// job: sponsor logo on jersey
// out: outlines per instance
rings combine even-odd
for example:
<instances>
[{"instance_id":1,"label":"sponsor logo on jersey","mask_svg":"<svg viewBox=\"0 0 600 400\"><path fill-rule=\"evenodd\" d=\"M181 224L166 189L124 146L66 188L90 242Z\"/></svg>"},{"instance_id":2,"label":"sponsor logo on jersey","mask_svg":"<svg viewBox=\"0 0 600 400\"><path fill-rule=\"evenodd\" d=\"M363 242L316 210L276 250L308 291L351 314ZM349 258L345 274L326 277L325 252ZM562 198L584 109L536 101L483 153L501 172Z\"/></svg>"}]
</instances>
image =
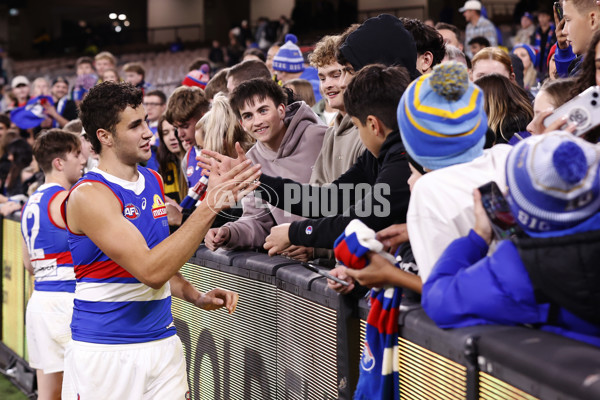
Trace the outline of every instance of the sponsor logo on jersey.
<instances>
[{"instance_id":1,"label":"sponsor logo on jersey","mask_svg":"<svg viewBox=\"0 0 600 400\"><path fill-rule=\"evenodd\" d=\"M133 204L129 203L124 207L124 209L123 213L126 218L130 220L134 220L138 218L140 214L140 213L139 209Z\"/></svg>"},{"instance_id":2,"label":"sponsor logo on jersey","mask_svg":"<svg viewBox=\"0 0 600 400\"><path fill-rule=\"evenodd\" d=\"M167 214L166 206L161 198L158 194L155 194L153 199L152 212L153 218L155 219L166 216Z\"/></svg>"},{"instance_id":3,"label":"sponsor logo on jersey","mask_svg":"<svg viewBox=\"0 0 600 400\"><path fill-rule=\"evenodd\" d=\"M145 197L144 197L142 201L142 210L145 210L146 209L147 201Z\"/></svg>"},{"instance_id":4,"label":"sponsor logo on jersey","mask_svg":"<svg viewBox=\"0 0 600 400\"><path fill-rule=\"evenodd\" d=\"M35 192L30 198L28 203L31 204L39 203L41 201L43 194L44 193L39 192Z\"/></svg>"}]
</instances>

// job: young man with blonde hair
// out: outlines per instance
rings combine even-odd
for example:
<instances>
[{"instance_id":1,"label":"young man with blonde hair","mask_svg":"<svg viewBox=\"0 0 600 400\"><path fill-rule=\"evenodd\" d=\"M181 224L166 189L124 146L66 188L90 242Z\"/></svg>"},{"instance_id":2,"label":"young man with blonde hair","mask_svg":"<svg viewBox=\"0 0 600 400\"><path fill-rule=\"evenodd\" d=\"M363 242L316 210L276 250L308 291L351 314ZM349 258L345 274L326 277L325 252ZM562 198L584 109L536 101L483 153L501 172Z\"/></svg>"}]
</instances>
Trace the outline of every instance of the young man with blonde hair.
<instances>
[{"instance_id":1,"label":"young man with blonde hair","mask_svg":"<svg viewBox=\"0 0 600 400\"><path fill-rule=\"evenodd\" d=\"M99 77L102 78L104 74L104 72L110 69L116 69L117 62L115 56L111 53L107 51L103 51L99 53L94 57L94 67Z\"/></svg>"},{"instance_id":2,"label":"young man with blonde hair","mask_svg":"<svg viewBox=\"0 0 600 400\"><path fill-rule=\"evenodd\" d=\"M356 128L347 114L344 105L344 92L347 85L352 79L352 75L344 71L344 67L337 62L336 52L340 44L340 36L325 36L317 43L313 53L308 57L312 66L317 69L321 87L325 101L338 113L334 120L334 125L327 129L323 142L320 153L314 166L310 181L312 183L321 185L333 182L338 177L352 166L365 149L364 145L361 141Z\"/></svg>"}]
</instances>

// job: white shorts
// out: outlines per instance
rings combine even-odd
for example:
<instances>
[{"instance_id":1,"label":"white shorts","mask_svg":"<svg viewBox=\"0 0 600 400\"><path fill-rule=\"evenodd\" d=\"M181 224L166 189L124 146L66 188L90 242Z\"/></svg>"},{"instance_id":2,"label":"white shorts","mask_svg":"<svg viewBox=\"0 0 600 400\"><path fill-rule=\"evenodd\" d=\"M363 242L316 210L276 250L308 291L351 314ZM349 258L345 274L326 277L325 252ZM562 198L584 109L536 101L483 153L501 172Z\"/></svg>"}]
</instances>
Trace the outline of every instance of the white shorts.
<instances>
[{"instance_id":1,"label":"white shorts","mask_svg":"<svg viewBox=\"0 0 600 400\"><path fill-rule=\"evenodd\" d=\"M46 374L64 371L64 356L67 344L71 341L71 331L70 326L73 310L74 293L34 291L28 302L26 312L26 331L29 359L29 363L32 368L42 370Z\"/></svg>"},{"instance_id":2,"label":"white shorts","mask_svg":"<svg viewBox=\"0 0 600 400\"><path fill-rule=\"evenodd\" d=\"M137 399L184 400L189 398L186 366L181 343L178 335L167 338L144 343L111 345L72 341L68 347L65 357L65 368L62 392L62 400L79 399L84 400Z\"/></svg>"}]
</instances>

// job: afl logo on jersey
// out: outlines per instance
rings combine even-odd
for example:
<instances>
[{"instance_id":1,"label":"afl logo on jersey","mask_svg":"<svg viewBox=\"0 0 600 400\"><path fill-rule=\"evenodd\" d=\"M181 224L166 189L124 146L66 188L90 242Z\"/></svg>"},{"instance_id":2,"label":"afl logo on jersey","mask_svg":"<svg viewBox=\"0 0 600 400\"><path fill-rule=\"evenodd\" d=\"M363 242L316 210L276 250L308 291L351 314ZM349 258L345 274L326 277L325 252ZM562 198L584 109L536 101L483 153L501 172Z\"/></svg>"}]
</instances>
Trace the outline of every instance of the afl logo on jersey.
<instances>
[{"instance_id":1,"label":"afl logo on jersey","mask_svg":"<svg viewBox=\"0 0 600 400\"><path fill-rule=\"evenodd\" d=\"M186 174L188 178L189 177L193 175L192 174L194 173L194 167L192 166L188 166L186 170Z\"/></svg>"},{"instance_id":2,"label":"afl logo on jersey","mask_svg":"<svg viewBox=\"0 0 600 400\"><path fill-rule=\"evenodd\" d=\"M152 212L153 218L156 219L167 215L167 212L166 207L163 201L159 195L155 194L153 199Z\"/></svg>"},{"instance_id":3,"label":"afl logo on jersey","mask_svg":"<svg viewBox=\"0 0 600 400\"><path fill-rule=\"evenodd\" d=\"M124 212L123 212L125 217L130 220L134 220L138 218L140 214L140 212L138 208L134 205L130 203L124 207Z\"/></svg>"}]
</instances>

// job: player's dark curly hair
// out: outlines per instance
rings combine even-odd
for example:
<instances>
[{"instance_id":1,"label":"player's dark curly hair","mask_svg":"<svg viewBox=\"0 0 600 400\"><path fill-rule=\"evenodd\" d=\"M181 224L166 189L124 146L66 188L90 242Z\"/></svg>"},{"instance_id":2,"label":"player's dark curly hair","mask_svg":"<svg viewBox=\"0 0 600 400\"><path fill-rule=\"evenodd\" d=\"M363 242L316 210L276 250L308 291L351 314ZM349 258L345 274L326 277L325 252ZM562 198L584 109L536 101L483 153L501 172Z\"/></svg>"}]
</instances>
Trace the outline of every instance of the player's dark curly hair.
<instances>
[{"instance_id":1,"label":"player's dark curly hair","mask_svg":"<svg viewBox=\"0 0 600 400\"><path fill-rule=\"evenodd\" d=\"M86 136L91 143L94 150L97 154L101 154L101 145L96 133L100 128L115 134L116 125L120 122L120 114L129 106L136 108L142 104L143 94L141 90L128 83L120 82L104 82L93 87L89 92L80 105L80 118L86 132Z\"/></svg>"}]
</instances>

